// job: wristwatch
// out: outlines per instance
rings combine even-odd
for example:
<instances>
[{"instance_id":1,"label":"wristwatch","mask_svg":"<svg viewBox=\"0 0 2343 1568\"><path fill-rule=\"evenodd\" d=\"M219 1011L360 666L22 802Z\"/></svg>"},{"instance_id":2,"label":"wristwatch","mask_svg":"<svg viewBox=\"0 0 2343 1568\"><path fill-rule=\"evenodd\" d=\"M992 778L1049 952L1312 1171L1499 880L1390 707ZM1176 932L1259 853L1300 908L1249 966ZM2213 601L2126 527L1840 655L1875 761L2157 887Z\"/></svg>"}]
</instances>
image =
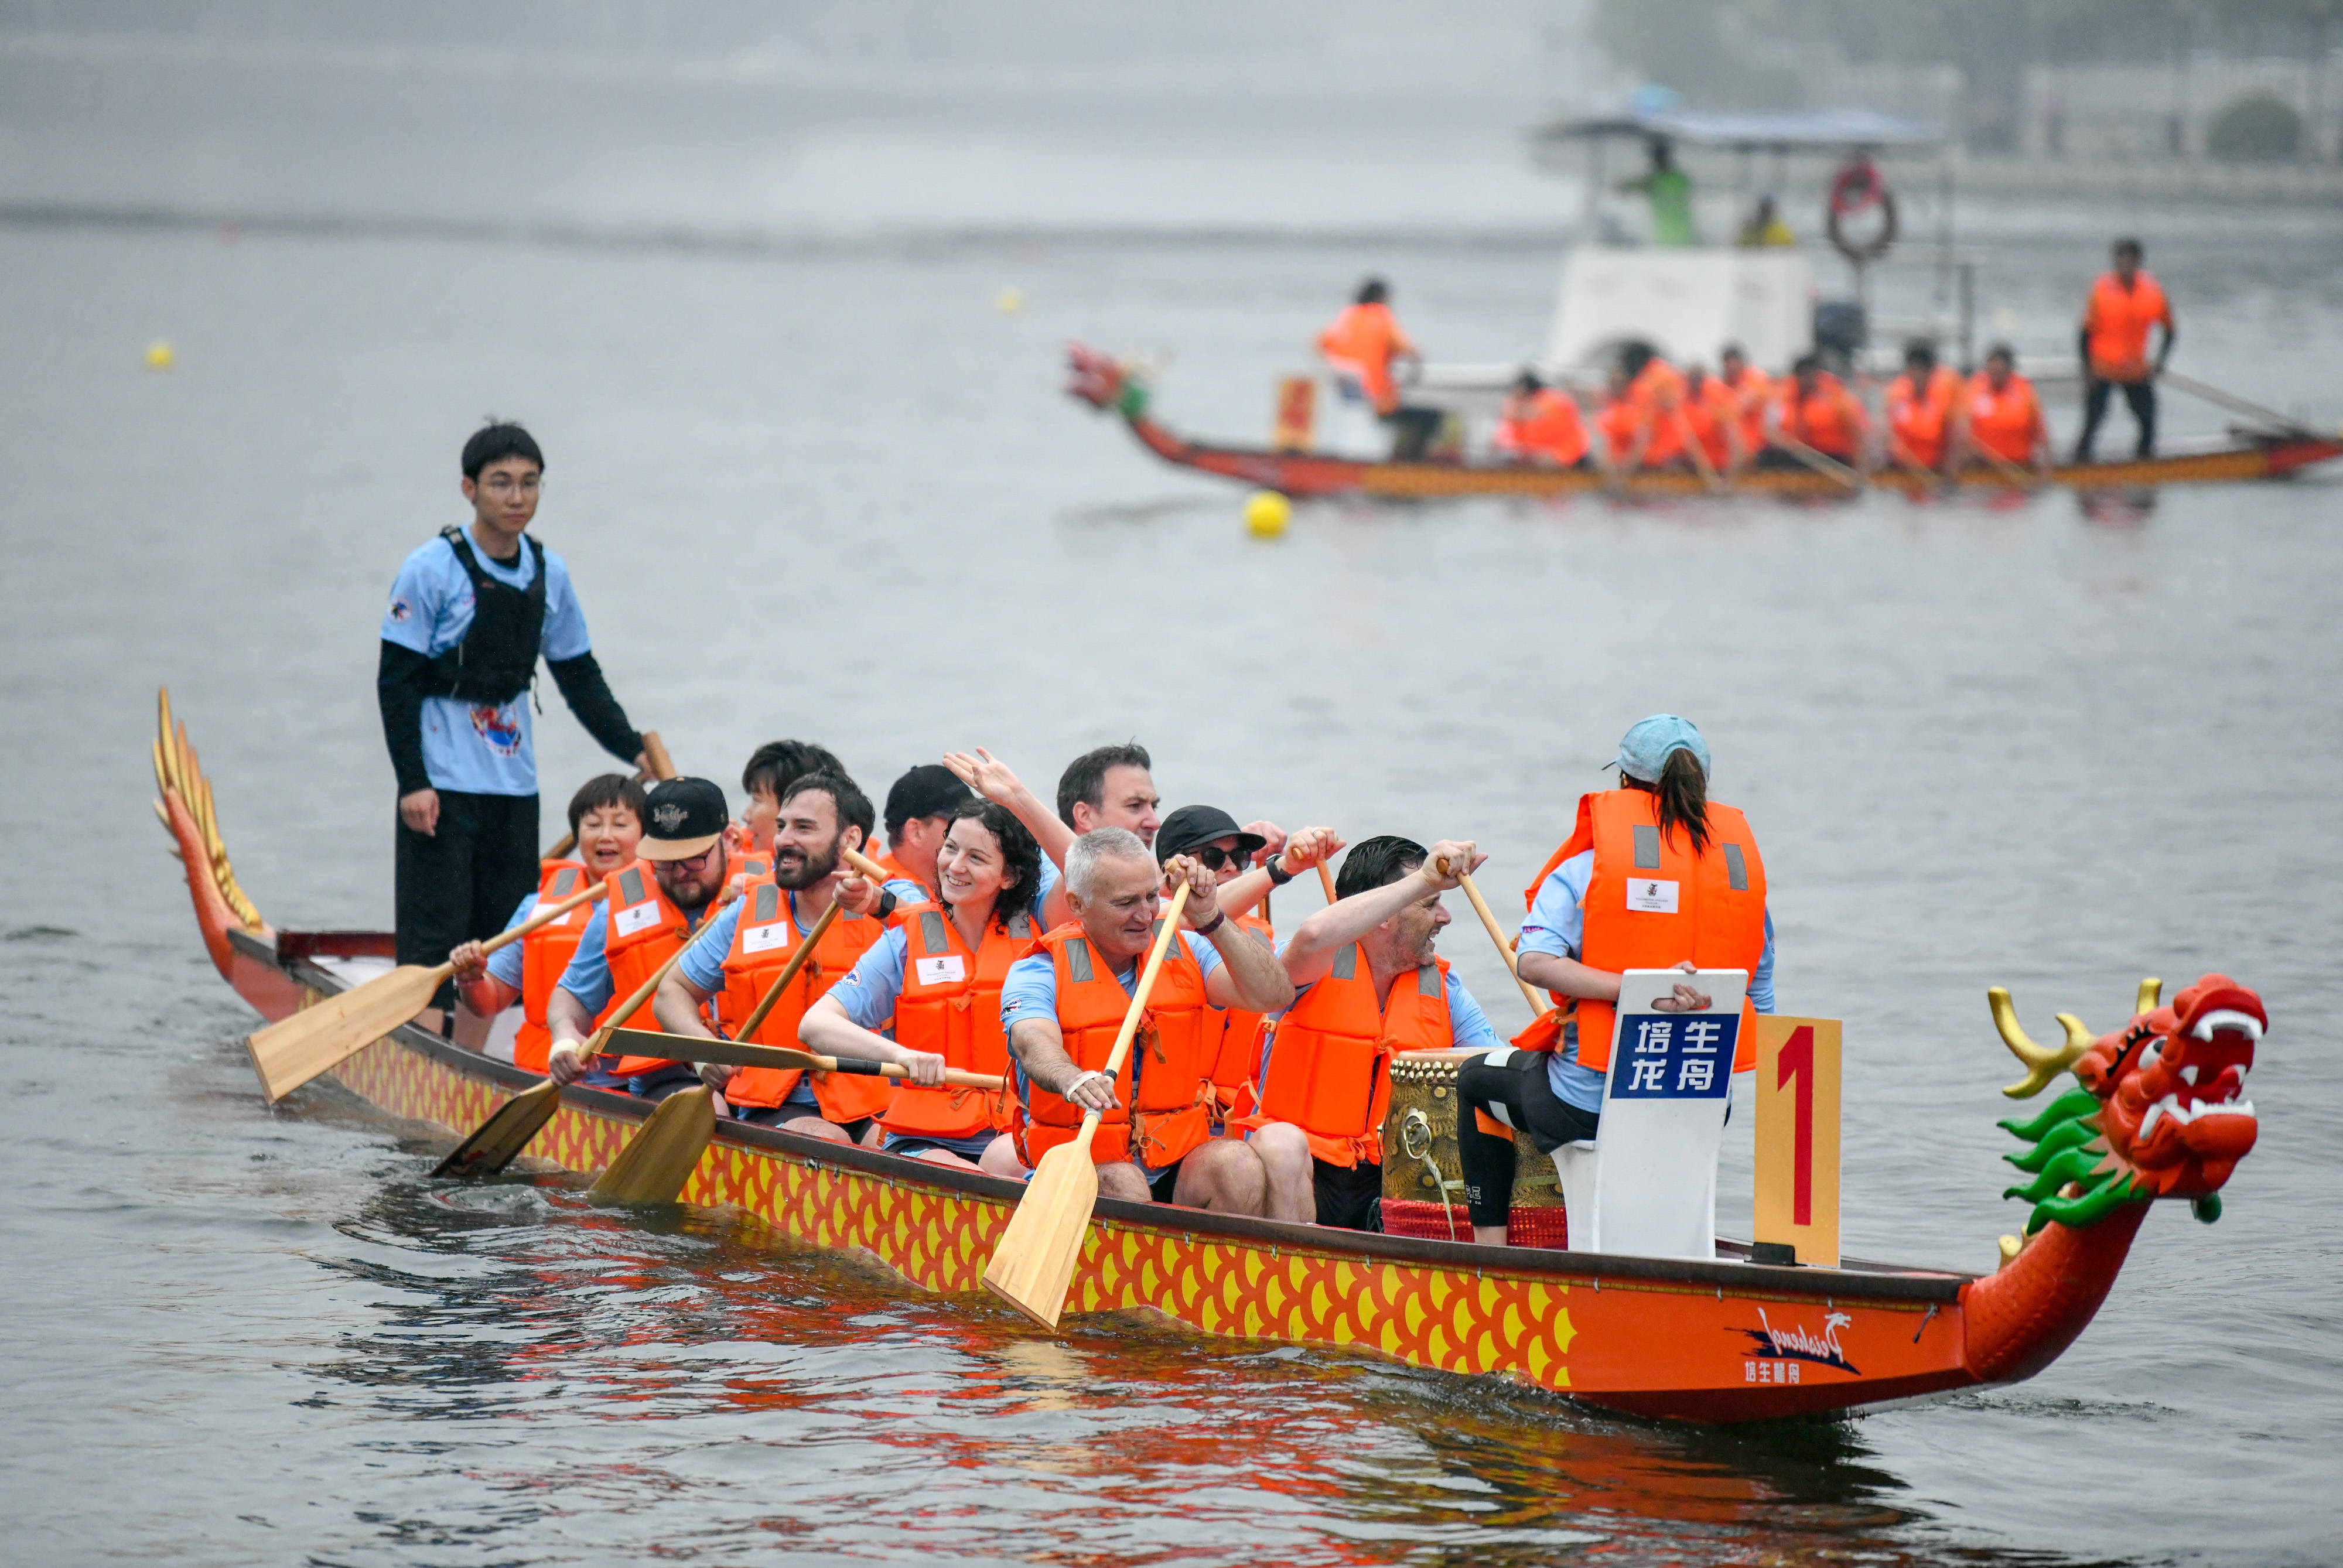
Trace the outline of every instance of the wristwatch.
<instances>
[{"instance_id":1,"label":"wristwatch","mask_svg":"<svg viewBox=\"0 0 2343 1568\"><path fill-rule=\"evenodd\" d=\"M1293 879L1296 873L1283 869L1282 854L1271 857L1265 863L1264 867L1272 887L1282 887Z\"/></svg>"}]
</instances>

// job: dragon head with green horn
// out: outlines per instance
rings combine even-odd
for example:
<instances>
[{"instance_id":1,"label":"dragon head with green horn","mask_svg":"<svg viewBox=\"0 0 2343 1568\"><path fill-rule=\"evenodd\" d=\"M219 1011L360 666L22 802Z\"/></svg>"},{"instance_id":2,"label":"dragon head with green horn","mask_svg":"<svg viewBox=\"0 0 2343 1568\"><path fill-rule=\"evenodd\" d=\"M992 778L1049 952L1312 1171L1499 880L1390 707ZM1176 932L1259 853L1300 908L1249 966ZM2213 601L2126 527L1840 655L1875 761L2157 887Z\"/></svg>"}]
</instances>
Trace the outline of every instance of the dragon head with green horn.
<instances>
[{"instance_id":1,"label":"dragon head with green horn","mask_svg":"<svg viewBox=\"0 0 2343 1568\"><path fill-rule=\"evenodd\" d=\"M2209 1224L2220 1215L2219 1190L2258 1139L2256 1114L2242 1090L2268 1018L2260 996L2223 974L2208 974L2161 1006L2159 980L2142 981L2136 1016L2120 1030L2097 1037L2073 1014L2058 1014L2067 1041L2056 1049L2036 1045L2020 1028L2007 990L1996 987L1987 995L2003 1041L2030 1070L2003 1092L2019 1100L2040 1093L2060 1071L2070 1070L2080 1085L2060 1096L2030 1121L2006 1120L1998 1124L2033 1146L2005 1157L2035 1179L2003 1194L2035 1203L2026 1229L2029 1237L2052 1220L2074 1228L2090 1224L2119 1205L2158 1198L2187 1199L2197 1217ZM2002 1244L2006 1260L2023 1244L2006 1236Z\"/></svg>"}]
</instances>

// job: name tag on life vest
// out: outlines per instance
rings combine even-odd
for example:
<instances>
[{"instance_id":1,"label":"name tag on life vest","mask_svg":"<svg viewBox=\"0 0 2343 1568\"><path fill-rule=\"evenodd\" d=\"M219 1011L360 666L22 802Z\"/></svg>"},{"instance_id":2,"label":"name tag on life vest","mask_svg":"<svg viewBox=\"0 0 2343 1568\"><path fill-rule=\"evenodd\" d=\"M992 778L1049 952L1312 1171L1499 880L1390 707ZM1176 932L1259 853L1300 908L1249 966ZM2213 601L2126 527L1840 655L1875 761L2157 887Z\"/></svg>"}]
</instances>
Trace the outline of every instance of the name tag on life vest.
<instances>
[{"instance_id":1,"label":"name tag on life vest","mask_svg":"<svg viewBox=\"0 0 2343 1568\"><path fill-rule=\"evenodd\" d=\"M610 922L616 934L622 937L629 936L659 923L659 909L656 900L620 909Z\"/></svg>"},{"instance_id":2,"label":"name tag on life vest","mask_svg":"<svg viewBox=\"0 0 2343 1568\"><path fill-rule=\"evenodd\" d=\"M1678 881L1635 879L1627 883L1626 906L1632 912L1678 913Z\"/></svg>"},{"instance_id":3,"label":"name tag on life vest","mask_svg":"<svg viewBox=\"0 0 2343 1568\"><path fill-rule=\"evenodd\" d=\"M940 956L918 958L915 961L915 971L918 983L926 986L957 983L966 979L965 962L960 955L948 954Z\"/></svg>"},{"instance_id":4,"label":"name tag on life vest","mask_svg":"<svg viewBox=\"0 0 2343 1568\"><path fill-rule=\"evenodd\" d=\"M750 928L742 934L742 948L744 954L753 954L789 945L791 939L790 922L784 920Z\"/></svg>"}]
</instances>

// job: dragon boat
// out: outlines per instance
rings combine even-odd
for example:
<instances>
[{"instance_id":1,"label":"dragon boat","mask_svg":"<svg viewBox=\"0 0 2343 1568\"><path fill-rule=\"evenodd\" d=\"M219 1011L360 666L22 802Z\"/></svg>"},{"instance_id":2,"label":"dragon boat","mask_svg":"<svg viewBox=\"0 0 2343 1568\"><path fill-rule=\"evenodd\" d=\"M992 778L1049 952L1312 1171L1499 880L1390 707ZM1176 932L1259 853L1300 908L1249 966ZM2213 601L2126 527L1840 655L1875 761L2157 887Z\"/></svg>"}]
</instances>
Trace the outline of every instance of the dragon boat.
<instances>
[{"instance_id":1,"label":"dragon boat","mask_svg":"<svg viewBox=\"0 0 2343 1568\"><path fill-rule=\"evenodd\" d=\"M1296 498L1449 498L1472 496L1547 498L1604 492L1644 499L1689 498L1716 494L1716 487L1696 473L1661 471L1611 477L1595 469L1544 467L1445 458L1383 461L1314 452L1214 445L1186 439L1152 417L1150 385L1135 368L1077 344L1069 347L1069 395L1100 410L1119 414L1141 445L1166 462ZM2278 479L2343 456L2343 440L2298 430L2269 432L2238 429L2231 444L2213 450L2155 457L2057 465L2042 483L2086 492L2129 491L2174 484ZM1948 482L1897 467L1849 477L1809 469L1755 469L1729 480L1732 493L1824 499L1846 497L1865 487L1930 495ZM1949 482L1957 490L2006 493L2020 487L2007 473L1982 467L1964 470Z\"/></svg>"},{"instance_id":2,"label":"dragon boat","mask_svg":"<svg viewBox=\"0 0 2343 1568\"><path fill-rule=\"evenodd\" d=\"M2268 1020L2255 992L2211 975L2163 1005L2145 981L2137 1017L2103 1038L2064 1013L2065 1045L2036 1047L2019 1028L2006 992L1991 993L2002 1037L2029 1070L2007 1093L2031 1096L2070 1071L2077 1084L2030 1121L2003 1122L2026 1146L2010 1157L2032 1180L2008 1192L2033 1204L2023 1235L2000 1238L2001 1267L1986 1275L1847 1259L1834 1268L1752 1262L1750 1244L1720 1237L1715 1261L1629 1256L1370 1234L1106 1199L1097 1203L1067 1304L1076 1314L1153 1312L1206 1335L1358 1352L1449 1372L1503 1376L1633 1416L1722 1423L1819 1415L2026 1379L2049 1363L2085 1329L2111 1288L2154 1198L2186 1200L2204 1221L2218 1216L2220 1189L2258 1133L2243 1082ZM721 1123L680 1196L685 1203L736 1209L753 1225L795 1242L868 1253L917 1289L967 1298L970 1310L998 1311L979 1278L1023 1190L1017 1182L739 1123ZM199 934L217 971L264 1019L278 1021L392 967L388 932L273 930L238 886L220 836L211 788L165 696L154 756L160 816L184 867ZM327 1079L424 1138L450 1145L509 1098L543 1080L408 1024L393 1030L332 1069ZM572 1086L528 1152L533 1169L590 1174L608 1166L652 1108L627 1095Z\"/></svg>"}]
</instances>

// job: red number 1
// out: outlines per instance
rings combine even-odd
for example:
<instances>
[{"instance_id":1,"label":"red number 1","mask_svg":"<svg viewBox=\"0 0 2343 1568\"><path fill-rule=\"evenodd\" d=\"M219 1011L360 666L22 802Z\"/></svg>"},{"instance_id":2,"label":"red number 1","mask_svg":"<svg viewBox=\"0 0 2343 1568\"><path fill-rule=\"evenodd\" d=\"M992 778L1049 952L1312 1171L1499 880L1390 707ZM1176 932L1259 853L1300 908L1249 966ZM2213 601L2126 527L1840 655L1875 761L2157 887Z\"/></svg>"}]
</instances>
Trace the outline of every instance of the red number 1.
<instances>
[{"instance_id":1,"label":"red number 1","mask_svg":"<svg viewBox=\"0 0 2343 1568\"><path fill-rule=\"evenodd\" d=\"M1813 1028L1809 1025L1797 1028L1780 1050L1777 1062L1777 1090L1795 1080L1794 1223L1801 1227L1812 1224L1813 1191L1815 1061Z\"/></svg>"}]
</instances>

